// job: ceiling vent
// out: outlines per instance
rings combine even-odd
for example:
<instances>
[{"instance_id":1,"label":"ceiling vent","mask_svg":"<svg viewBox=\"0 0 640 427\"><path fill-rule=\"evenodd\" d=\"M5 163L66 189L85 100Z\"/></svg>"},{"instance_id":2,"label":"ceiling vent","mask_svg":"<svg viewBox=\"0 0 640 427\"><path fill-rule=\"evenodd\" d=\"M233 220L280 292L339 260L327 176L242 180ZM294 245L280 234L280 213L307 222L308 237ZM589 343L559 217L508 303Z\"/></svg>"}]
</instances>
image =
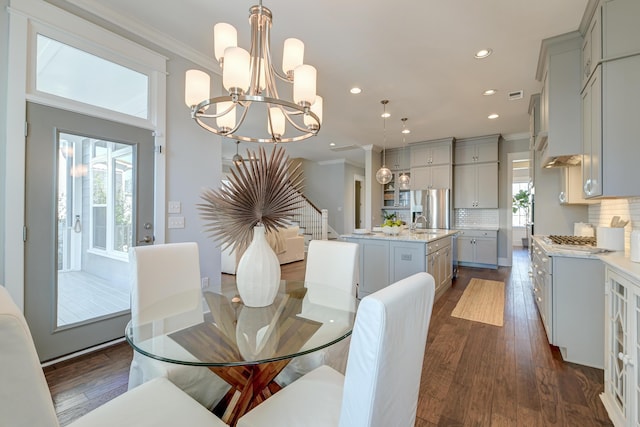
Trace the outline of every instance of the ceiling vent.
<instances>
[{"instance_id":1,"label":"ceiling vent","mask_svg":"<svg viewBox=\"0 0 640 427\"><path fill-rule=\"evenodd\" d=\"M510 92L507 94L508 100L513 100L522 99L523 97L523 90L518 90L520 91L514 91Z\"/></svg>"}]
</instances>

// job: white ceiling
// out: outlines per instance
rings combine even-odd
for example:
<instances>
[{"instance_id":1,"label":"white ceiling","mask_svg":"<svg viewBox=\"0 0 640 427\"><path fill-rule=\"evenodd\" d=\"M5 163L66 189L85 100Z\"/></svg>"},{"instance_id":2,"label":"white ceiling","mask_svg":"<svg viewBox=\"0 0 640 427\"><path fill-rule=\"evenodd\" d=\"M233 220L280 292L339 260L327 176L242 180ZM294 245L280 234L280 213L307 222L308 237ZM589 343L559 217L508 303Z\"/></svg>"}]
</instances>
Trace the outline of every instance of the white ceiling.
<instances>
[{"instance_id":1,"label":"white ceiling","mask_svg":"<svg viewBox=\"0 0 640 427\"><path fill-rule=\"evenodd\" d=\"M324 120L319 135L303 142L286 144L290 156L320 161L346 158L353 162L364 164L364 152L361 148L336 152L329 150L329 142L340 146L383 145L382 99L389 99L387 124L387 148L403 146L401 117L407 117L410 130L406 143L449 137L463 138L498 133L505 135L528 133L528 108L530 95L539 92L540 85L535 76L541 40L578 29L588 0L399 0L392 1L338 0L308 1L264 0L264 5L273 12L272 49L278 65L281 59L283 39L294 36L305 42L305 61L318 69L318 93L324 97ZM218 71L213 59L212 26L218 22L228 22L237 27L240 47L249 48L248 9L258 1L186 0L176 1L132 0L66 0L128 30L169 46L184 48L186 56ZM485 60L476 60L473 53L482 48L493 48L493 54ZM230 158L236 151L235 141L223 145L223 157ZM524 99L507 101L507 92L524 90ZM356 84L364 91L359 95L351 95L348 90ZM483 96L482 92L490 87L499 91L492 97ZM489 113L500 114L497 120L487 120ZM242 143L241 150L251 145Z\"/></svg>"}]
</instances>

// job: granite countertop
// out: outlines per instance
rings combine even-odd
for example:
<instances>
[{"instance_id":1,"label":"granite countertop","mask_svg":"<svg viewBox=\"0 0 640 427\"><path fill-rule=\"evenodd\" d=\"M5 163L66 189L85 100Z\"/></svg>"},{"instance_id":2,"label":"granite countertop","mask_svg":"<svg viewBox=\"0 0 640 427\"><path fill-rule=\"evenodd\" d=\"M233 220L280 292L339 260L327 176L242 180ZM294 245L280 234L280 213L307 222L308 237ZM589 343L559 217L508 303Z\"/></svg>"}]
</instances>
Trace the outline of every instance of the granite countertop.
<instances>
[{"instance_id":1,"label":"granite countertop","mask_svg":"<svg viewBox=\"0 0 640 427\"><path fill-rule=\"evenodd\" d=\"M365 234L355 234L357 233L341 235L340 238L376 239L413 242L422 242L427 243L441 239L445 237L454 235L458 233L457 230L431 229L424 230L424 232L414 233L411 232L407 229L401 231L398 235L388 235L381 232L373 232Z\"/></svg>"},{"instance_id":2,"label":"granite countertop","mask_svg":"<svg viewBox=\"0 0 640 427\"><path fill-rule=\"evenodd\" d=\"M629 275L635 280L640 281L640 263L630 261L629 253L622 251L614 252L606 254L602 254L599 256L601 260L612 267L617 269Z\"/></svg>"},{"instance_id":3,"label":"granite countertop","mask_svg":"<svg viewBox=\"0 0 640 427\"><path fill-rule=\"evenodd\" d=\"M604 253L598 251L598 249L590 246L578 246L572 247L569 245L557 245L549 244L545 241L544 236L534 236L531 237L540 246L547 256L557 256L579 258L586 258L599 259Z\"/></svg>"}]
</instances>

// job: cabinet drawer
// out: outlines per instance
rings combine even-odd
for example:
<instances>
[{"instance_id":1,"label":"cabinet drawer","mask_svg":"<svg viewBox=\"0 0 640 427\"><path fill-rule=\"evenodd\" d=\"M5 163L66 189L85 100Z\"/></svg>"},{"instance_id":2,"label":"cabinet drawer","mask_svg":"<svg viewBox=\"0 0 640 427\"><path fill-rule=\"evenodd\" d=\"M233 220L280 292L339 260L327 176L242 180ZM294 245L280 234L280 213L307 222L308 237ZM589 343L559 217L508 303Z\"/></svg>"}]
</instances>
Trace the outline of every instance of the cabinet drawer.
<instances>
[{"instance_id":1,"label":"cabinet drawer","mask_svg":"<svg viewBox=\"0 0 640 427\"><path fill-rule=\"evenodd\" d=\"M451 237L444 237L446 238L439 239L434 241L427 244L427 254L429 254L447 247L451 245Z\"/></svg>"}]
</instances>

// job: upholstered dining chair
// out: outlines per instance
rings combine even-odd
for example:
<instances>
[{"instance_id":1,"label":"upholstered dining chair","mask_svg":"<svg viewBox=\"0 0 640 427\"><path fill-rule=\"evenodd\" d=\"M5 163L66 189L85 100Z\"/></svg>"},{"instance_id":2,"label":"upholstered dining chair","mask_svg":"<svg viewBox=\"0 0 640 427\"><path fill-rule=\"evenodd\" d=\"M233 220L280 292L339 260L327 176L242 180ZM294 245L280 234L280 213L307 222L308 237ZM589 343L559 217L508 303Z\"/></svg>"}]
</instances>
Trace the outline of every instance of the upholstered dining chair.
<instances>
[{"instance_id":1,"label":"upholstered dining chair","mask_svg":"<svg viewBox=\"0 0 640 427\"><path fill-rule=\"evenodd\" d=\"M359 427L411 427L415 424L420 379L428 330L433 304L435 287L433 278L430 274L422 272L406 278L363 298L358 308L345 376L327 366L321 366L284 388L239 419L238 427L276 426L281 427L303 426L308 427L320 426Z\"/></svg>"},{"instance_id":2,"label":"upholstered dining chair","mask_svg":"<svg viewBox=\"0 0 640 427\"><path fill-rule=\"evenodd\" d=\"M176 330L203 322L202 295L200 281L199 250L196 242L186 242L135 247L131 248L129 253L131 290L131 307L132 321L143 324L174 314L179 319L169 327ZM164 376L208 409L213 409L229 388L228 384L206 367L181 365L160 361L135 352L131 363L128 388L130 390L151 379ZM175 352L187 352L174 343L162 342L164 346L171 345ZM184 296L185 292L191 297L169 298L178 294ZM161 304L168 299L172 304Z\"/></svg>"},{"instance_id":3,"label":"upholstered dining chair","mask_svg":"<svg viewBox=\"0 0 640 427\"><path fill-rule=\"evenodd\" d=\"M358 253L359 245L355 243L333 240L312 240L309 244L308 248L305 275L305 282L335 288L356 296L359 277L359 264ZM341 373L345 372L346 363L350 340L348 338L328 347L293 359L276 378L276 382L282 386L286 386L303 375L322 365L329 365ZM301 315L315 320L312 316L306 315L304 304ZM335 307L339 309L344 309L344 307ZM309 302L308 297L305 302Z\"/></svg>"},{"instance_id":4,"label":"upholstered dining chair","mask_svg":"<svg viewBox=\"0 0 640 427\"><path fill-rule=\"evenodd\" d=\"M58 427L59 424L49 390L28 325L22 313L13 301L5 288L0 285L0 342L2 346L0 358L0 425L15 427ZM124 426L149 427L171 427L182 425L208 427L223 427L227 425L165 378L157 378L129 391L124 393L71 423L67 427L101 427Z\"/></svg>"}]
</instances>

